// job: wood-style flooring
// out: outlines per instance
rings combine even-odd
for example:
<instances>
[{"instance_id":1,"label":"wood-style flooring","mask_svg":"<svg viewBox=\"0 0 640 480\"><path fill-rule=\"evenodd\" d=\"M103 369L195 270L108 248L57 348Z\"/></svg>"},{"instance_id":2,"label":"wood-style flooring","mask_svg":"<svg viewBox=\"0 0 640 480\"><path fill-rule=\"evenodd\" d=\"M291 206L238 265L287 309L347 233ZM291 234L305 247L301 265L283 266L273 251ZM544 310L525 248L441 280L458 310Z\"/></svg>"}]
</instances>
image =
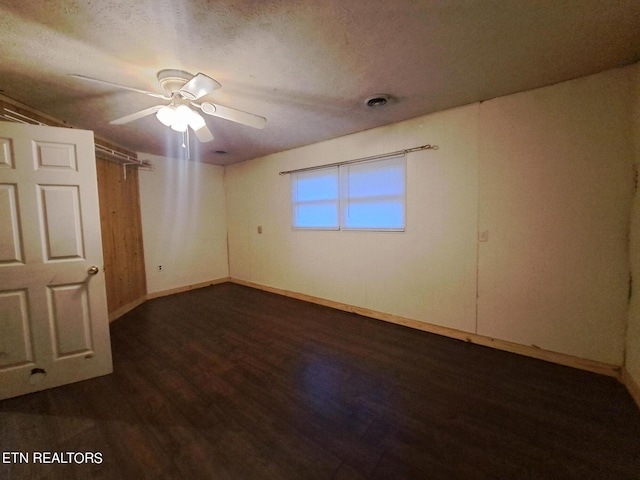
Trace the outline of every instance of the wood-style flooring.
<instances>
[{"instance_id":1,"label":"wood-style flooring","mask_svg":"<svg viewBox=\"0 0 640 480\"><path fill-rule=\"evenodd\" d=\"M114 371L112 375L0 402L0 450L4 452L101 452L101 464L0 464L0 479L289 479L595 479L640 479L640 412L623 386L614 379L482 347L232 284L223 284L149 301L111 324Z\"/></svg>"}]
</instances>

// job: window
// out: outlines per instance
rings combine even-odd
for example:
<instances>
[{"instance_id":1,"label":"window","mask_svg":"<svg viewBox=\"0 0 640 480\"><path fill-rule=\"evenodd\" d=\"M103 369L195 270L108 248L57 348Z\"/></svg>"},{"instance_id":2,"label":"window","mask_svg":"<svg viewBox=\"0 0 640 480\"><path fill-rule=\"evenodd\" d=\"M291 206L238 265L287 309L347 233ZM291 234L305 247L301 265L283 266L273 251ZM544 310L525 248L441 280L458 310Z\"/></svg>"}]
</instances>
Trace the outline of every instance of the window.
<instances>
[{"instance_id":1,"label":"window","mask_svg":"<svg viewBox=\"0 0 640 480\"><path fill-rule=\"evenodd\" d=\"M295 173L291 175L293 227L297 229L364 230L402 231L405 229L406 166L405 157L402 155L378 160L346 164L338 167L330 167Z\"/></svg>"},{"instance_id":2,"label":"window","mask_svg":"<svg viewBox=\"0 0 640 480\"><path fill-rule=\"evenodd\" d=\"M339 170L337 166L332 168L322 169L292 174L292 188L293 224L295 228L339 229Z\"/></svg>"}]
</instances>

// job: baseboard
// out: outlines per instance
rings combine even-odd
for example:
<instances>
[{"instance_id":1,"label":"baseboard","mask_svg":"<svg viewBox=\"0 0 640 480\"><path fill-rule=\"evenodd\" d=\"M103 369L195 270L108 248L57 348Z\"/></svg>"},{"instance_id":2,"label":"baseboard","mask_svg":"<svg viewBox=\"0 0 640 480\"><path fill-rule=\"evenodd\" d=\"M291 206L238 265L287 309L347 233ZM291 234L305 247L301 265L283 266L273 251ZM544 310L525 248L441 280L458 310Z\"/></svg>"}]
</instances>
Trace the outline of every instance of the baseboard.
<instances>
[{"instance_id":1,"label":"baseboard","mask_svg":"<svg viewBox=\"0 0 640 480\"><path fill-rule=\"evenodd\" d=\"M627 389L631 395L638 407L640 408L640 385L631 375L625 367L623 366L620 379Z\"/></svg>"},{"instance_id":2,"label":"baseboard","mask_svg":"<svg viewBox=\"0 0 640 480\"><path fill-rule=\"evenodd\" d=\"M464 341L550 362L617 378L621 378L621 367L591 360L520 344L435 325L420 321L382 312L329 300L300 293L232 278L228 281L241 285L337 309L396 324L402 325L419 330L444 336Z\"/></svg>"},{"instance_id":3,"label":"baseboard","mask_svg":"<svg viewBox=\"0 0 640 480\"><path fill-rule=\"evenodd\" d=\"M110 323L148 300L223 283L229 282L341 310L439 335L546 361L570 367L618 378L626 387L640 409L640 386L625 368L569 355L466 332L378 311L325 299L305 294L228 277L202 282L148 294L128 304L109 314Z\"/></svg>"},{"instance_id":4,"label":"baseboard","mask_svg":"<svg viewBox=\"0 0 640 480\"><path fill-rule=\"evenodd\" d=\"M217 284L230 282L230 277L224 277L222 278L188 285L162 291L150 293L143 296L132 302L131 302L108 314L109 321L110 323L114 321L148 300L184 292Z\"/></svg>"},{"instance_id":5,"label":"baseboard","mask_svg":"<svg viewBox=\"0 0 640 480\"><path fill-rule=\"evenodd\" d=\"M143 303L147 300L147 296L143 294L143 296L134 301L127 304L121 307L114 311L109 313L108 317L110 322L112 322L135 308Z\"/></svg>"},{"instance_id":6,"label":"baseboard","mask_svg":"<svg viewBox=\"0 0 640 480\"><path fill-rule=\"evenodd\" d=\"M223 278L202 282L195 284L188 285L175 288L147 294L146 299L151 300L152 299L184 292L192 290L206 287L231 281L230 277L223 277Z\"/></svg>"}]
</instances>

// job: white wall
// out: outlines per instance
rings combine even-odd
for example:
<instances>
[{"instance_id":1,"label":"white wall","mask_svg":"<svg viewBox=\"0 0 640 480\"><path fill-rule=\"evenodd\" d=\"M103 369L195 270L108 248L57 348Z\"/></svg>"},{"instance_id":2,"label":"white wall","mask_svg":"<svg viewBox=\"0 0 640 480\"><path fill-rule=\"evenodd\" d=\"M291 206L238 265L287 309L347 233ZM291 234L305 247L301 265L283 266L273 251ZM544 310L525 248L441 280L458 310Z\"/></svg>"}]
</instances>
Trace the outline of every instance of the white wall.
<instances>
[{"instance_id":1,"label":"white wall","mask_svg":"<svg viewBox=\"0 0 640 480\"><path fill-rule=\"evenodd\" d=\"M630 119L632 69L628 68L427 116L230 166L226 172L230 265L231 277L458 329L621 366L627 313L628 231L632 189L632 149ZM292 231L290 219L289 176L278 176L278 171L345 160L426 144L436 144L441 148L408 155L408 224L406 233L328 232ZM489 230L489 242L477 244L478 221L482 230ZM476 278L481 298L476 304ZM263 225L263 235L257 233L257 225Z\"/></svg>"},{"instance_id":2,"label":"white wall","mask_svg":"<svg viewBox=\"0 0 640 480\"><path fill-rule=\"evenodd\" d=\"M640 385L640 192L636 191L633 208L630 241L630 261L633 278L633 288L629 316L626 344L626 369L638 385ZM635 159L636 165L640 166L640 64L636 64L634 79L635 88L634 117L633 127L635 144Z\"/></svg>"},{"instance_id":3,"label":"white wall","mask_svg":"<svg viewBox=\"0 0 640 480\"><path fill-rule=\"evenodd\" d=\"M227 277L228 272L226 213L224 186L224 168L203 163L140 153L138 158L151 160L154 167L153 171L140 170L140 188L141 210L148 294ZM162 264L162 271L157 269Z\"/></svg>"}]
</instances>

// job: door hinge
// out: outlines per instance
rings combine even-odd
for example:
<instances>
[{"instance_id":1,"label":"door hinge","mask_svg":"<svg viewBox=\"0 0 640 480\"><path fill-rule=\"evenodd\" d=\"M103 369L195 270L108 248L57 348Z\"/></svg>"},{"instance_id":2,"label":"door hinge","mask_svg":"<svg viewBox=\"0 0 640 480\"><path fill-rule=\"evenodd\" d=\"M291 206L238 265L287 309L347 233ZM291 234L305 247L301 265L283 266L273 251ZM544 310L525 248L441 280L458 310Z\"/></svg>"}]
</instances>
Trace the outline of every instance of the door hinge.
<instances>
[{"instance_id":1,"label":"door hinge","mask_svg":"<svg viewBox=\"0 0 640 480\"><path fill-rule=\"evenodd\" d=\"M629 272L629 278L628 297L628 302L631 303L631 300L633 292L633 278L631 272Z\"/></svg>"}]
</instances>

